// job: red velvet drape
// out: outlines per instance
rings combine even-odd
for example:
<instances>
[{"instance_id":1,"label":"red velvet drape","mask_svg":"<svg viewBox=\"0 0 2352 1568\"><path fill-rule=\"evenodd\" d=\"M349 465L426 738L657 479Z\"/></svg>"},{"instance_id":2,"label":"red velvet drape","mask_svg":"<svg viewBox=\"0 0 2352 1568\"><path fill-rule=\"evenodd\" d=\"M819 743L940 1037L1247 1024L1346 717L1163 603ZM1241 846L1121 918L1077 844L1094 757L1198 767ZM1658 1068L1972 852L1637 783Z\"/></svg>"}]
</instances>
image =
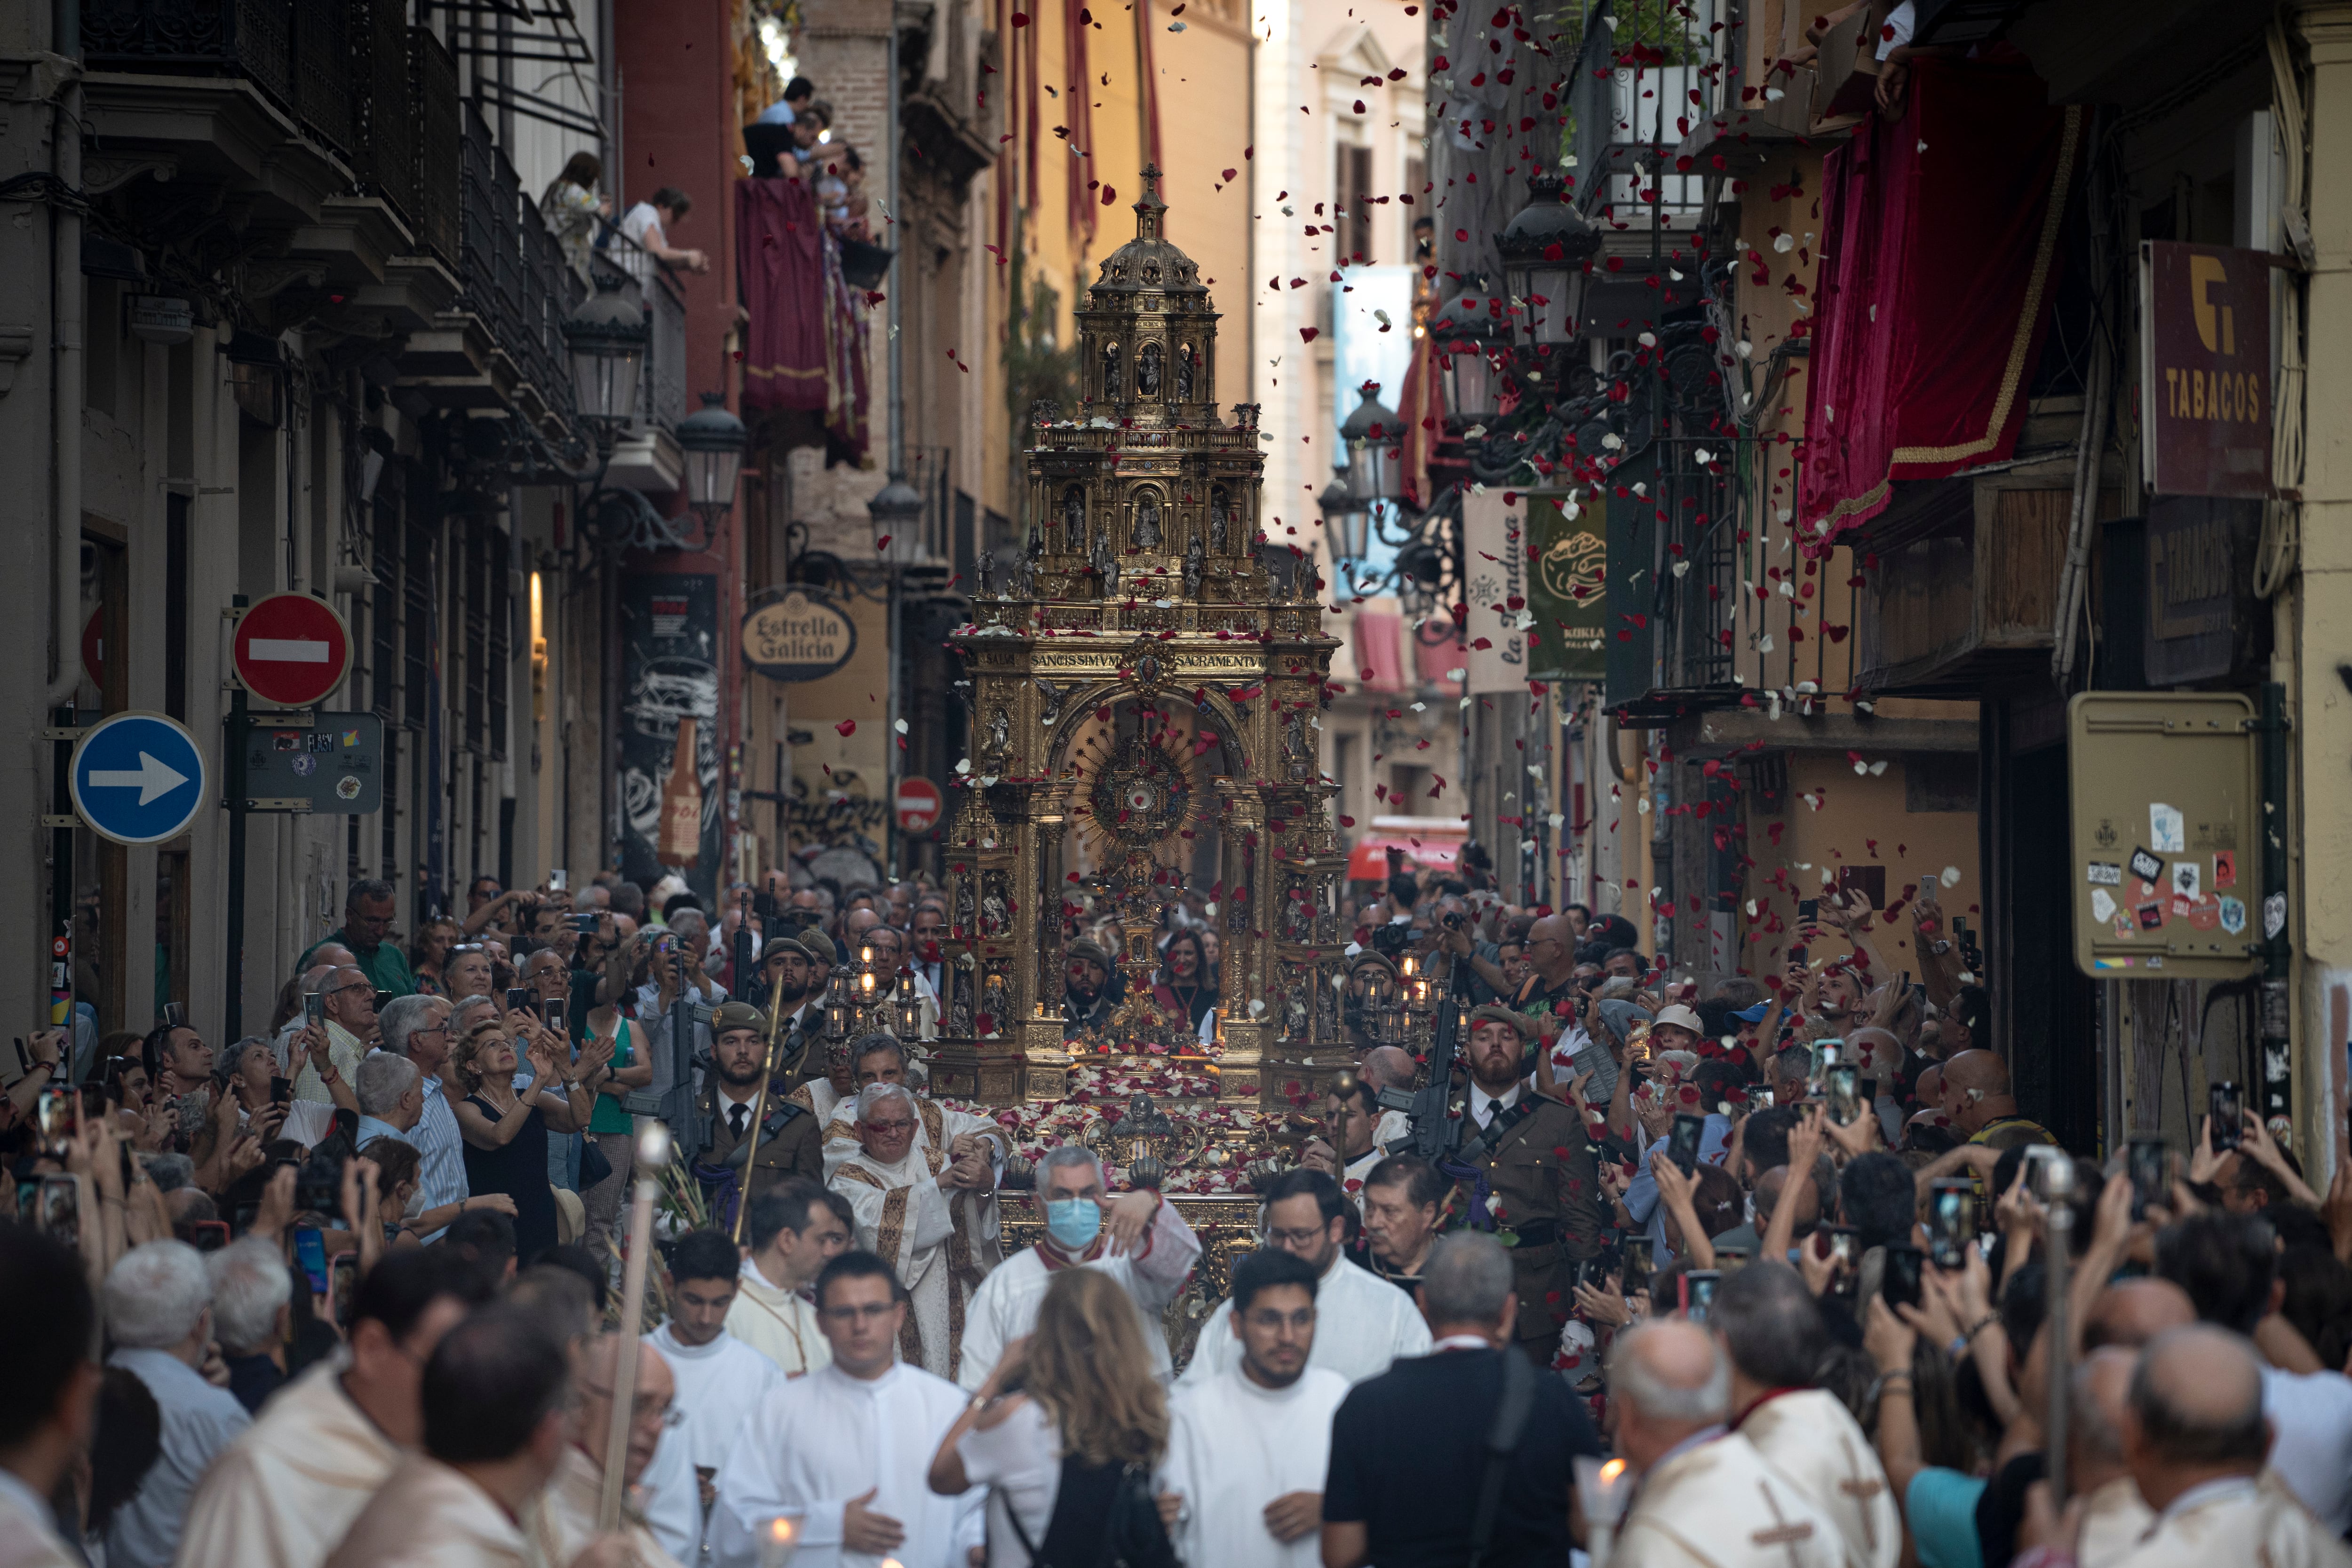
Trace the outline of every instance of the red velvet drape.
<instances>
[{"instance_id":1,"label":"red velvet drape","mask_svg":"<svg viewBox=\"0 0 2352 1568\"><path fill-rule=\"evenodd\" d=\"M1824 161L1820 265L1800 517L1808 525L1826 519L1833 535L1884 509L1894 480L1943 476L2011 455L2019 434L2061 267L2060 228L2084 156L2085 110L2048 106L2044 84L2021 65L1927 58L1916 61L1904 116L1892 123L1875 116Z\"/></svg>"},{"instance_id":2,"label":"red velvet drape","mask_svg":"<svg viewBox=\"0 0 2352 1568\"><path fill-rule=\"evenodd\" d=\"M828 304L823 266L821 222L808 186L797 179L743 179L735 181L738 274L750 319L743 364L742 407L824 410L828 402L824 312Z\"/></svg>"}]
</instances>

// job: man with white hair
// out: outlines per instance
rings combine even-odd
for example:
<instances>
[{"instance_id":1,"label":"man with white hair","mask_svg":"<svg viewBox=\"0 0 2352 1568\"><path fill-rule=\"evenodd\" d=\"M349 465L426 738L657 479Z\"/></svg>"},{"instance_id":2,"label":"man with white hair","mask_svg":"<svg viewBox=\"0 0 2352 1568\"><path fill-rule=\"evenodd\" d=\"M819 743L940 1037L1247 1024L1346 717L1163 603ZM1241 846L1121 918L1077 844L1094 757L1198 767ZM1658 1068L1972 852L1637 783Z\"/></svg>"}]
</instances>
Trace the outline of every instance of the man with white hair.
<instances>
[{"instance_id":1,"label":"man with white hair","mask_svg":"<svg viewBox=\"0 0 2352 1568\"><path fill-rule=\"evenodd\" d=\"M890 1261L911 1301L899 1338L902 1360L952 1381L962 1355L962 1329L973 1294L1001 1258L994 1173L985 1154L974 1147L950 1160L941 1145L917 1145L920 1114L915 1097L902 1083L875 1082L860 1091L856 1100L859 1148L838 1166L828 1184L849 1201L856 1218L855 1244Z\"/></svg>"},{"instance_id":2,"label":"man with white hair","mask_svg":"<svg viewBox=\"0 0 2352 1568\"><path fill-rule=\"evenodd\" d=\"M916 1094L918 1123L914 1137L917 1148L943 1147L952 1161L975 1153L985 1157L992 1168L1000 1169L1011 1142L1002 1128L986 1116L946 1107L921 1092L910 1075L911 1055L905 1044L892 1034L877 1030L854 1039L847 1049L855 1092L879 1082L904 1085ZM827 1181L859 1145L854 1099L839 1102L825 1129L823 1147Z\"/></svg>"},{"instance_id":3,"label":"man with white hair","mask_svg":"<svg viewBox=\"0 0 2352 1568\"><path fill-rule=\"evenodd\" d=\"M1146 1343L1163 1385L1173 1377L1161 1318L1166 1306L1180 1293L1201 1251L1200 1241L1175 1207L1149 1187L1109 1196L1101 1165L1084 1146L1062 1145L1048 1150L1037 1165L1031 1203L1046 1223L1039 1243L1013 1256L989 1274L971 1301L957 1379L968 1391L981 1388L1011 1342L1030 1334L1053 1273L1074 1265L1110 1273L1134 1301Z\"/></svg>"},{"instance_id":4,"label":"man with white hair","mask_svg":"<svg viewBox=\"0 0 2352 1568\"><path fill-rule=\"evenodd\" d=\"M1619 1524L1610 1560L1613 1568L1843 1568L1848 1559L1839 1531L1742 1436L1727 1430L1732 1385L1730 1364L1719 1343L1702 1327L1675 1319L1645 1322L1618 1335L1607 1368L1617 1452L1637 1478L1631 1506Z\"/></svg>"},{"instance_id":5,"label":"man with white hair","mask_svg":"<svg viewBox=\"0 0 2352 1568\"><path fill-rule=\"evenodd\" d=\"M248 1413L257 1416L265 1402L286 1379L271 1351L285 1342L291 1299L291 1274L277 1245L265 1238L251 1235L209 1256L207 1260L217 1339L229 1376L228 1388Z\"/></svg>"},{"instance_id":6,"label":"man with white hair","mask_svg":"<svg viewBox=\"0 0 2352 1568\"><path fill-rule=\"evenodd\" d=\"M213 1342L212 1289L203 1254L178 1240L156 1240L124 1253L108 1275L102 1293L108 1333L116 1346L109 1364L129 1370L147 1386L161 1412L161 1451L133 1497L115 1512L106 1531L107 1560L111 1568L167 1568L177 1550L191 1496L215 1458L251 1425L251 1417L233 1395L208 1383L200 1373Z\"/></svg>"},{"instance_id":7,"label":"man with white hair","mask_svg":"<svg viewBox=\"0 0 2352 1568\"><path fill-rule=\"evenodd\" d=\"M363 1059L354 1077L360 1112L354 1144L360 1149L379 1137L405 1138L422 1117L425 1097L423 1075L417 1067L404 1056L381 1051Z\"/></svg>"}]
</instances>

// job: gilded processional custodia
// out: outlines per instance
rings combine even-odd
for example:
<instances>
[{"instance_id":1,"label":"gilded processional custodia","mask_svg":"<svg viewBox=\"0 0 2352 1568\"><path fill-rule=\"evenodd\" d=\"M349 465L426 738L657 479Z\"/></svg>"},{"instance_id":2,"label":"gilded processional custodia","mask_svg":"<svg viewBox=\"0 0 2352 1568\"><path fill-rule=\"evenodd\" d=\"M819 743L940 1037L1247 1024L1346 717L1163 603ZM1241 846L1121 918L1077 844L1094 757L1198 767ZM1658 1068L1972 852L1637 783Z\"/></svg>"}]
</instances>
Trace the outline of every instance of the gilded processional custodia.
<instances>
[{"instance_id":1,"label":"gilded processional custodia","mask_svg":"<svg viewBox=\"0 0 2352 1568\"><path fill-rule=\"evenodd\" d=\"M1319 1081L1349 1063L1339 1021L1341 960L1335 902L1344 868L1318 752L1335 640L1323 632L1312 558L1267 538L1257 407L1243 402L1219 416L1217 316L1195 263L1164 236L1158 170L1145 169L1135 237L1105 258L1078 320L1083 397L1074 411L1041 402L1030 414L1024 546L1011 565L983 560L971 622L953 636L973 741L946 840L950 912L932 1092L993 1109L1025 1146L1083 1138L1131 1175L1160 1176L1175 1194L1245 1191L1244 1169L1272 1153ZM1221 1008L1209 1030L1152 1003L1161 915L1189 888L1202 894L1221 946ZM1067 943L1113 928L1126 998L1097 1028L1066 1040L1063 1006Z\"/></svg>"}]
</instances>

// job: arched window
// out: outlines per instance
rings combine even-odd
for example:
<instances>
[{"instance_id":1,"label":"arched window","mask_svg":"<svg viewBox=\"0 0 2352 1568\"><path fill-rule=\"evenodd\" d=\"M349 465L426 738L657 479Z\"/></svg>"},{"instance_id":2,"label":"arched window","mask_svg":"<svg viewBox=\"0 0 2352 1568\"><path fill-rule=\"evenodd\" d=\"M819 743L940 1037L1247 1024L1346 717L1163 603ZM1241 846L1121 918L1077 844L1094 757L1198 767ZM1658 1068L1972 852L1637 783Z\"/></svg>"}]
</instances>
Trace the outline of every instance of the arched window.
<instances>
[{"instance_id":1,"label":"arched window","mask_svg":"<svg viewBox=\"0 0 2352 1568\"><path fill-rule=\"evenodd\" d=\"M1083 487L1073 484L1064 490L1061 499L1061 522L1065 536L1062 549L1072 553L1084 554L1086 550L1085 498Z\"/></svg>"},{"instance_id":2,"label":"arched window","mask_svg":"<svg viewBox=\"0 0 2352 1568\"><path fill-rule=\"evenodd\" d=\"M1136 496L1133 542L1138 549L1157 549L1162 541L1162 517L1160 495L1156 488L1143 487Z\"/></svg>"}]
</instances>

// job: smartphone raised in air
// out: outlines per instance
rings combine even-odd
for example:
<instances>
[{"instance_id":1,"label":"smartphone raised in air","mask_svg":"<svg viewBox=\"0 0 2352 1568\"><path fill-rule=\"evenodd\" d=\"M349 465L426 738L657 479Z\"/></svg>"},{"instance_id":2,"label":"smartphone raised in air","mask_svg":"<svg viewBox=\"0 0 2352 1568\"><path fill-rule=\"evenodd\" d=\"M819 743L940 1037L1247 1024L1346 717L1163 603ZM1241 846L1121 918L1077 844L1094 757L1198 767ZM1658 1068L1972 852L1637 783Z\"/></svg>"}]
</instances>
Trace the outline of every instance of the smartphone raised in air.
<instances>
[{"instance_id":1,"label":"smartphone raised in air","mask_svg":"<svg viewBox=\"0 0 2352 1568\"><path fill-rule=\"evenodd\" d=\"M1688 1113L1676 1113L1669 1137L1668 1150L1670 1158L1686 1177L1695 1174L1705 1127L1705 1117Z\"/></svg>"},{"instance_id":2,"label":"smartphone raised in air","mask_svg":"<svg viewBox=\"0 0 2352 1568\"><path fill-rule=\"evenodd\" d=\"M1881 1292L1890 1310L1905 1304L1918 1306L1922 1299L1922 1276L1927 1255L1916 1248L1906 1246L1890 1246L1884 1250L1885 1264Z\"/></svg>"},{"instance_id":3,"label":"smartphone raised in air","mask_svg":"<svg viewBox=\"0 0 2352 1568\"><path fill-rule=\"evenodd\" d=\"M302 1269L313 1294L324 1294L329 1287L329 1273L322 1233L317 1227L303 1226L294 1229L294 1262Z\"/></svg>"},{"instance_id":4,"label":"smartphone raised in air","mask_svg":"<svg viewBox=\"0 0 2352 1568\"><path fill-rule=\"evenodd\" d=\"M1722 1278L1719 1270L1689 1270L1677 1278L1679 1307L1690 1322L1703 1325L1708 1322L1714 1300Z\"/></svg>"},{"instance_id":5,"label":"smartphone raised in air","mask_svg":"<svg viewBox=\"0 0 2352 1568\"><path fill-rule=\"evenodd\" d=\"M2126 1168L2133 1186L2133 1218L2141 1218L2150 1205L2169 1207L2168 1166L2168 1144L2161 1134L2134 1134L2127 1141Z\"/></svg>"},{"instance_id":6,"label":"smartphone raised in air","mask_svg":"<svg viewBox=\"0 0 2352 1568\"><path fill-rule=\"evenodd\" d=\"M1859 1120L1862 1113L1858 1068L1852 1065L1833 1065L1825 1070L1823 1077L1829 1117L1833 1124L1842 1126L1850 1124Z\"/></svg>"},{"instance_id":7,"label":"smartphone raised in air","mask_svg":"<svg viewBox=\"0 0 2352 1568\"><path fill-rule=\"evenodd\" d=\"M1979 1235L1979 1197L1972 1178L1946 1178L1932 1182L1928 1214L1929 1256L1938 1269L1956 1270L1964 1267L1966 1249Z\"/></svg>"},{"instance_id":8,"label":"smartphone raised in air","mask_svg":"<svg viewBox=\"0 0 2352 1568\"><path fill-rule=\"evenodd\" d=\"M2243 1091L2239 1083L2225 1081L2209 1085L2209 1114L2210 1122L2210 1147L2215 1154L2237 1149L2242 1142L2244 1111Z\"/></svg>"}]
</instances>

